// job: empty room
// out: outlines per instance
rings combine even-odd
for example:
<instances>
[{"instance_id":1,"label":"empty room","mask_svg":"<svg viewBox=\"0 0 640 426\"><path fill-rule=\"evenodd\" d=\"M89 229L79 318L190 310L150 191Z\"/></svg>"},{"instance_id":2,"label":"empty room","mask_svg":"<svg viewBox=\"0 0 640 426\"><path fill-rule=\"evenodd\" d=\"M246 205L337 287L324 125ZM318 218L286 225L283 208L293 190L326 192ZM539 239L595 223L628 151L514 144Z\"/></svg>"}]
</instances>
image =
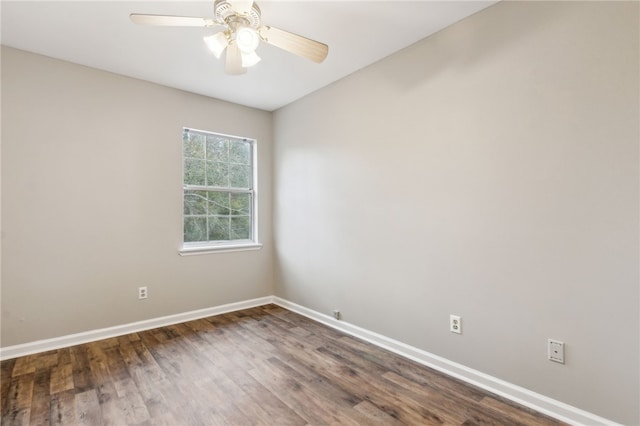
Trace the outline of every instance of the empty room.
<instances>
[{"instance_id":1,"label":"empty room","mask_svg":"<svg viewBox=\"0 0 640 426\"><path fill-rule=\"evenodd\" d=\"M147 1L1 1L0 381L1 425L640 425L640 1L290 1L268 0Z\"/></svg>"}]
</instances>

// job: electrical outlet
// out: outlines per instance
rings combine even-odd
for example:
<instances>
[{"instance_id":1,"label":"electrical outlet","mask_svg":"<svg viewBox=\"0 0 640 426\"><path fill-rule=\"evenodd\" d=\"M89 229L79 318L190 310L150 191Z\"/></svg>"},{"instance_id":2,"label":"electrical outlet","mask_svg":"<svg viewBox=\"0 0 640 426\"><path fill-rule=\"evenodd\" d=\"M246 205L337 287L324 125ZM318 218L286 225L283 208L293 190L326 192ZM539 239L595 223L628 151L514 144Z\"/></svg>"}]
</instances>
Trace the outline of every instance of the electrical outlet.
<instances>
[{"instance_id":1,"label":"electrical outlet","mask_svg":"<svg viewBox=\"0 0 640 426\"><path fill-rule=\"evenodd\" d=\"M138 299L147 299L148 297L148 291L146 286L142 287L139 287L138 290Z\"/></svg>"},{"instance_id":2,"label":"electrical outlet","mask_svg":"<svg viewBox=\"0 0 640 426\"><path fill-rule=\"evenodd\" d=\"M548 339L548 360L564 364L564 344L563 342L551 339Z\"/></svg>"},{"instance_id":3,"label":"electrical outlet","mask_svg":"<svg viewBox=\"0 0 640 426\"><path fill-rule=\"evenodd\" d=\"M462 334L462 326L461 317L456 315L450 315L450 331L454 333L461 334Z\"/></svg>"},{"instance_id":4,"label":"electrical outlet","mask_svg":"<svg viewBox=\"0 0 640 426\"><path fill-rule=\"evenodd\" d=\"M341 319L341 315L340 311L336 309L336 310L333 311L333 315L336 320L340 320Z\"/></svg>"}]
</instances>

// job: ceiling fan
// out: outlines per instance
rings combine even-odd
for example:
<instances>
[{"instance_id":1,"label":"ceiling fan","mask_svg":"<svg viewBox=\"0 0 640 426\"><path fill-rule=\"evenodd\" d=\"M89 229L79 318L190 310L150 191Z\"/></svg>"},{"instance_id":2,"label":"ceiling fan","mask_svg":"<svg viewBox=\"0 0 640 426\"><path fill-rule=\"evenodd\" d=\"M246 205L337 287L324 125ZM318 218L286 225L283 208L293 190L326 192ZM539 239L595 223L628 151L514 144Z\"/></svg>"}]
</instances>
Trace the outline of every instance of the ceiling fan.
<instances>
[{"instance_id":1,"label":"ceiling fan","mask_svg":"<svg viewBox=\"0 0 640 426\"><path fill-rule=\"evenodd\" d=\"M247 69L259 62L260 58L255 51L261 41L267 43L315 62L320 63L325 59L328 53L328 45L284 30L261 24L261 10L253 0L214 0L214 18L208 18L158 15L132 13L129 18L137 24L164 26L207 27L224 27L211 36L204 37L205 43L218 59L226 49L225 70L228 74L236 75L245 73Z\"/></svg>"}]
</instances>

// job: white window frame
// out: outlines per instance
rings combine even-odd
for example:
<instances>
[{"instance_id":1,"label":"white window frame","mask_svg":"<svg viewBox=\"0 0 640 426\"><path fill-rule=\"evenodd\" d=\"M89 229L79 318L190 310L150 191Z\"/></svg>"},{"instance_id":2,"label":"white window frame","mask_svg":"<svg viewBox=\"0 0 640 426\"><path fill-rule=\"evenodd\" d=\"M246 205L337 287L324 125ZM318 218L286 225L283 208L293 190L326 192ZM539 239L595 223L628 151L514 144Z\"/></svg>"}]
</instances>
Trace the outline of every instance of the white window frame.
<instances>
[{"instance_id":1,"label":"white window frame","mask_svg":"<svg viewBox=\"0 0 640 426\"><path fill-rule=\"evenodd\" d=\"M248 190L223 187L192 185L186 185L184 182L185 171L184 166L185 162L183 141L181 143L182 177L182 203L181 207L182 213L181 233L182 237L182 246L178 253L181 255L187 255L204 254L218 252L240 251L251 250L259 250L263 245L259 243L258 220L258 190L257 143L257 139L236 136L214 132L195 129L184 127L182 135L186 132L192 132L196 133L246 141L250 143L250 154L252 170L251 177L251 186ZM227 192L246 193L251 194L251 239L247 240L229 240L198 242L184 242L184 236L185 216L184 212L185 200L185 192L188 190L201 190Z\"/></svg>"}]
</instances>

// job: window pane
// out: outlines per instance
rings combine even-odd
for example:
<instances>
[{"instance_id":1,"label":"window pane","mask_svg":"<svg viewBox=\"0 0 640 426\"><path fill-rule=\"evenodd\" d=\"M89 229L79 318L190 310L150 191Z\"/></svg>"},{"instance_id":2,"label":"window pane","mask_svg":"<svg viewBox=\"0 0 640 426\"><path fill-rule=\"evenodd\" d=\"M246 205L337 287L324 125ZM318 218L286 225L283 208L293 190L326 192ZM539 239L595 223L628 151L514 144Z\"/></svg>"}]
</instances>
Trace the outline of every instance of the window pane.
<instances>
[{"instance_id":1,"label":"window pane","mask_svg":"<svg viewBox=\"0 0 640 426\"><path fill-rule=\"evenodd\" d=\"M253 190L254 176L254 142L245 139L194 130L183 129L183 153L184 173L183 180L185 187L183 194L183 230L185 243L205 243L210 242L214 245L219 242L228 242L240 240L246 241L255 238L254 223L255 195ZM197 189L186 189L191 185L201 187Z\"/></svg>"},{"instance_id":2,"label":"window pane","mask_svg":"<svg viewBox=\"0 0 640 426\"><path fill-rule=\"evenodd\" d=\"M251 167L242 165L231 165L229 169L230 175L230 187L235 188L241 188L246 189L250 188Z\"/></svg>"},{"instance_id":3,"label":"window pane","mask_svg":"<svg viewBox=\"0 0 640 426\"><path fill-rule=\"evenodd\" d=\"M184 191L184 215L207 215L207 195L208 195L206 191Z\"/></svg>"},{"instance_id":4,"label":"window pane","mask_svg":"<svg viewBox=\"0 0 640 426\"><path fill-rule=\"evenodd\" d=\"M207 136L207 140L206 144L207 150L207 159L211 161L216 161L226 163L229 161L229 142L227 139L217 136Z\"/></svg>"},{"instance_id":5,"label":"window pane","mask_svg":"<svg viewBox=\"0 0 640 426\"><path fill-rule=\"evenodd\" d=\"M237 216L241 216L250 215L251 211L251 194L234 194L230 194L230 199L231 215Z\"/></svg>"},{"instance_id":6,"label":"window pane","mask_svg":"<svg viewBox=\"0 0 640 426\"><path fill-rule=\"evenodd\" d=\"M231 217L231 226L230 239L251 239L251 227L250 218L247 216L241 216L239 217Z\"/></svg>"},{"instance_id":7,"label":"window pane","mask_svg":"<svg viewBox=\"0 0 640 426\"><path fill-rule=\"evenodd\" d=\"M207 234L206 217L185 217L184 222L184 242L196 242L207 241Z\"/></svg>"},{"instance_id":8,"label":"window pane","mask_svg":"<svg viewBox=\"0 0 640 426\"><path fill-rule=\"evenodd\" d=\"M250 143L245 141L231 141L230 146L230 162L248 165L250 164Z\"/></svg>"},{"instance_id":9,"label":"window pane","mask_svg":"<svg viewBox=\"0 0 640 426\"><path fill-rule=\"evenodd\" d=\"M189 132L185 132L183 135L183 154L185 158L193 158L204 159L205 153L205 137L202 135L196 134Z\"/></svg>"},{"instance_id":10,"label":"window pane","mask_svg":"<svg viewBox=\"0 0 640 426\"><path fill-rule=\"evenodd\" d=\"M214 241L229 240L229 216L208 216L209 224L209 241Z\"/></svg>"},{"instance_id":11,"label":"window pane","mask_svg":"<svg viewBox=\"0 0 640 426\"><path fill-rule=\"evenodd\" d=\"M184 159L184 183L188 185L205 185L205 160L188 159Z\"/></svg>"},{"instance_id":12,"label":"window pane","mask_svg":"<svg viewBox=\"0 0 640 426\"><path fill-rule=\"evenodd\" d=\"M209 201L208 214L213 215L230 215L230 194L227 192L209 192L208 199Z\"/></svg>"},{"instance_id":13,"label":"window pane","mask_svg":"<svg viewBox=\"0 0 640 426\"><path fill-rule=\"evenodd\" d=\"M207 186L229 187L229 171L228 164L226 163L207 161L206 169L207 175Z\"/></svg>"}]
</instances>

